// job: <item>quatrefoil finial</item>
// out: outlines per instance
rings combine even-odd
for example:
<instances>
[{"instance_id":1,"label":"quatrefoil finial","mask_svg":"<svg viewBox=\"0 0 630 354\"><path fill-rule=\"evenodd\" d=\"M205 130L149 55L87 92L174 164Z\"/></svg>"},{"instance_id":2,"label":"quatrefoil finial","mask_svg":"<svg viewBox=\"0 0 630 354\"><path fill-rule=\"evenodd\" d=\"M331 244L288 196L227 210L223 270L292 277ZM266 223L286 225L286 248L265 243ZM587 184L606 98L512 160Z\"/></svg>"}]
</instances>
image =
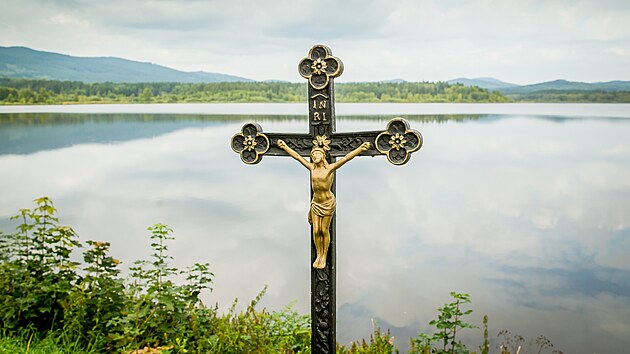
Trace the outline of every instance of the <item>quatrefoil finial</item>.
<instances>
[{"instance_id":1,"label":"quatrefoil finial","mask_svg":"<svg viewBox=\"0 0 630 354\"><path fill-rule=\"evenodd\" d=\"M263 154L267 152L270 146L270 143L268 137L262 133L262 128L257 123L246 123L243 127L240 133L235 134L232 138L231 142L231 146L234 151L240 154L242 161L248 164L257 164L262 158Z\"/></svg>"},{"instance_id":2,"label":"quatrefoil finial","mask_svg":"<svg viewBox=\"0 0 630 354\"><path fill-rule=\"evenodd\" d=\"M399 117L393 119L389 122L385 131L378 135L375 141L376 150L387 156L388 161L395 165L401 165L406 163L409 159L411 154L421 148L423 143L423 136L417 131L410 128L406 120Z\"/></svg>"},{"instance_id":3,"label":"quatrefoil finial","mask_svg":"<svg viewBox=\"0 0 630 354\"><path fill-rule=\"evenodd\" d=\"M321 45L316 45L311 48L307 57L301 60L298 66L298 71L301 76L309 80L309 84L314 88L319 90L325 88L328 84L330 79L340 76L343 72L343 64L340 59L332 55L332 51L327 46Z\"/></svg>"}]
</instances>

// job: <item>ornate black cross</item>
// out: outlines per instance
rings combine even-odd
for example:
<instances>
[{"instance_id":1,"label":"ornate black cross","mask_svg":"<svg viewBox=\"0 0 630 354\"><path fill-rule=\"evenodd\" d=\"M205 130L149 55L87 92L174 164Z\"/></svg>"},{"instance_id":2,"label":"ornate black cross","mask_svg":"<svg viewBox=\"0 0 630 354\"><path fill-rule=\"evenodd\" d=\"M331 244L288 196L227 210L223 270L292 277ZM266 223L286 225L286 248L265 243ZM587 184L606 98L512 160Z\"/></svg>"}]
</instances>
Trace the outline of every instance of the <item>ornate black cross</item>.
<instances>
[{"instance_id":1,"label":"ornate black cross","mask_svg":"<svg viewBox=\"0 0 630 354\"><path fill-rule=\"evenodd\" d=\"M374 131L337 133L335 123L334 88L333 79L343 73L343 64L339 58L333 56L331 50L323 45L315 45L310 50L307 57L301 60L298 66L298 71L308 82L309 134L281 133L263 133L262 128L256 123L245 124L240 132L232 137L231 146L234 151L240 154L242 161L248 164L255 164L261 161L263 156L291 156L290 150L305 158L311 157L311 152L318 148L326 152L328 163L334 164L337 158L357 154L361 156L370 156L385 155L389 161L395 165L402 165L408 161L411 153L421 148L423 141L422 134L409 128L408 122L401 118L394 118L387 125L385 131ZM330 225L330 245L327 252L325 266L319 270L315 265L311 269L312 353L334 353L336 342L336 307L335 303L336 253L335 217L333 215ZM311 240L311 263L315 262L318 254L315 244ZM334 182L329 189L335 195ZM313 197L313 181L310 188ZM311 234L314 235L312 226Z\"/></svg>"}]
</instances>

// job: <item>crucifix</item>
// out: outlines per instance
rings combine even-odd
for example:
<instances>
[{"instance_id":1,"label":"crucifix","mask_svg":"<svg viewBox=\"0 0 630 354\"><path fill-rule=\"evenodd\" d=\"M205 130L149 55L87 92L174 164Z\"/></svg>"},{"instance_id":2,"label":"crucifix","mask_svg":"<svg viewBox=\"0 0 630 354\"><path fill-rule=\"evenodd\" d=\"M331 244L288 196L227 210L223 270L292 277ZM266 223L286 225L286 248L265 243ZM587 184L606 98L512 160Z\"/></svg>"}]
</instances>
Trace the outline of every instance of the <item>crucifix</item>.
<instances>
[{"instance_id":1,"label":"crucifix","mask_svg":"<svg viewBox=\"0 0 630 354\"><path fill-rule=\"evenodd\" d=\"M257 123L247 123L231 140L231 148L239 154L245 164L256 164L265 156L290 156L310 171L312 200L307 219L311 226L311 306L312 353L334 353L336 345L336 317L335 292L336 270L336 232L334 212L336 208L334 176L336 170L355 157L384 155L393 165L402 165L408 161L411 154L421 148L423 141L422 135L409 127L408 123L402 118L393 118L382 131L336 133L333 79L341 75L344 67L340 59L334 56L329 48L323 45L315 45L298 65L298 73L308 81L309 133L266 133Z\"/></svg>"}]
</instances>

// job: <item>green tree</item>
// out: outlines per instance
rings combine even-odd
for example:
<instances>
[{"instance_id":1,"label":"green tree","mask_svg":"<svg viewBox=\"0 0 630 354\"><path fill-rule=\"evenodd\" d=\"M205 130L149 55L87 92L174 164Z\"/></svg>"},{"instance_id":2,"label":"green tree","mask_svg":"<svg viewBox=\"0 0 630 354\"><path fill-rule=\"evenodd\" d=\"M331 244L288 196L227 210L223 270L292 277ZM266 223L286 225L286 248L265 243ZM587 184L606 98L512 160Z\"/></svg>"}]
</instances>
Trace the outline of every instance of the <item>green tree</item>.
<instances>
[{"instance_id":1,"label":"green tree","mask_svg":"<svg viewBox=\"0 0 630 354\"><path fill-rule=\"evenodd\" d=\"M145 87L139 97L142 102L147 102L145 103L151 102L153 95L153 90L149 87Z\"/></svg>"}]
</instances>

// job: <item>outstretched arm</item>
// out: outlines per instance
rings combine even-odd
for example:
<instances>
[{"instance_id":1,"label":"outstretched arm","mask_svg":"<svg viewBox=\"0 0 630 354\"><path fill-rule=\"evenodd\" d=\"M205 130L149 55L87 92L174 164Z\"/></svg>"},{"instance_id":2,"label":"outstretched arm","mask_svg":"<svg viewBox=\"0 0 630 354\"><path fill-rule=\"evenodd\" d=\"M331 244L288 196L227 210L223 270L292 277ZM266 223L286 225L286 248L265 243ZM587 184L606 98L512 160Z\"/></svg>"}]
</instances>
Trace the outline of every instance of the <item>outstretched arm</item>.
<instances>
[{"instance_id":1,"label":"outstretched arm","mask_svg":"<svg viewBox=\"0 0 630 354\"><path fill-rule=\"evenodd\" d=\"M364 142L361 146L354 150L349 153L335 162L329 165L332 170L335 170L339 168L352 159L357 156L362 152L367 150L371 147L369 142Z\"/></svg>"},{"instance_id":2,"label":"outstretched arm","mask_svg":"<svg viewBox=\"0 0 630 354\"><path fill-rule=\"evenodd\" d=\"M283 140L279 139L277 142L278 147L279 147L285 151L290 156L299 162L305 167L310 170L312 170L312 164L307 161L301 156L287 145Z\"/></svg>"}]
</instances>

